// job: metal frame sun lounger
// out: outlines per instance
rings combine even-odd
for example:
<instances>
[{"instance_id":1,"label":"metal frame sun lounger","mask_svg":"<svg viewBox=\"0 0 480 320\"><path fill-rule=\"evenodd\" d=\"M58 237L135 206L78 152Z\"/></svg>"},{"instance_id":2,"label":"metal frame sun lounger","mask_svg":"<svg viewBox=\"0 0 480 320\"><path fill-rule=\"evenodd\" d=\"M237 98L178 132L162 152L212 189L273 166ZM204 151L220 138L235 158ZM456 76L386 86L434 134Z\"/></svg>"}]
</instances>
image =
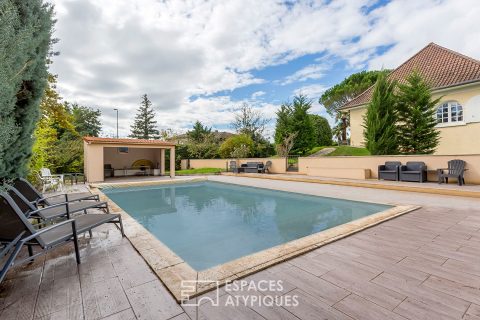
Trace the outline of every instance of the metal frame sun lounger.
<instances>
[{"instance_id":1,"label":"metal frame sun lounger","mask_svg":"<svg viewBox=\"0 0 480 320\"><path fill-rule=\"evenodd\" d=\"M0 273L0 284L6 276L7 271L13 266L13 263L20 251L22 246L21 239L25 233L25 231L23 231L13 240L6 245L0 253L0 261L4 259L3 265L1 266Z\"/></svg>"},{"instance_id":2,"label":"metal frame sun lounger","mask_svg":"<svg viewBox=\"0 0 480 320\"><path fill-rule=\"evenodd\" d=\"M9 196L13 199L22 212L29 218L41 219L46 220L50 220L62 217L66 217L70 218L72 214L81 212L86 213L88 209L94 209L92 208L102 209L107 213L109 213L108 202L87 201L67 202L41 207L40 208L35 206L21 193L15 187L7 187Z\"/></svg>"},{"instance_id":3,"label":"metal frame sun lounger","mask_svg":"<svg viewBox=\"0 0 480 320\"><path fill-rule=\"evenodd\" d=\"M60 203L69 202L88 200L92 200L99 201L99 197L97 194L93 194L89 192L67 193L56 195L46 196L38 191L31 183L21 177L20 179L15 180L12 186L20 192L23 196L36 205L44 205L48 206Z\"/></svg>"},{"instance_id":4,"label":"metal frame sun lounger","mask_svg":"<svg viewBox=\"0 0 480 320\"><path fill-rule=\"evenodd\" d=\"M0 192L0 227L0 242L9 243L15 240L21 232L26 231L26 236L20 240L21 246L27 245L29 249L29 257L23 259L18 262L11 262L14 264L20 264L34 259L38 256L67 243L74 241L76 260L79 265L81 263L78 244L78 234L89 232L94 228L107 223L114 223L119 225L122 236L124 236L123 224L120 214L85 214L77 216L73 219L68 219L52 225L49 225L44 221L35 226L42 226L42 229L36 229L31 223L12 198L6 192ZM43 250L33 255L32 245L38 246Z\"/></svg>"}]
</instances>

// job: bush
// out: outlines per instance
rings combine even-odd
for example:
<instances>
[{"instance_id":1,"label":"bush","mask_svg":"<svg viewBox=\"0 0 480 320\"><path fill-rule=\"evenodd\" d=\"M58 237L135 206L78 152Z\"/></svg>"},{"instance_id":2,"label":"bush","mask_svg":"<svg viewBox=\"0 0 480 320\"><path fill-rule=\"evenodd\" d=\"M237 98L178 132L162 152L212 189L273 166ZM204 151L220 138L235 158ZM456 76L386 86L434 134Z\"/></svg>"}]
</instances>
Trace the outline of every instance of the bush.
<instances>
[{"instance_id":1,"label":"bush","mask_svg":"<svg viewBox=\"0 0 480 320\"><path fill-rule=\"evenodd\" d=\"M310 115L310 116L314 126L316 145L319 146L328 146L332 145L332 130L329 124L327 119L321 116L313 114Z\"/></svg>"},{"instance_id":2,"label":"bush","mask_svg":"<svg viewBox=\"0 0 480 320\"><path fill-rule=\"evenodd\" d=\"M245 134L237 135L229 138L220 146L219 153L222 158L231 158L234 151L239 148L243 145L246 146L248 152L247 152L245 158L253 154L254 148L254 143L251 137Z\"/></svg>"}]
</instances>

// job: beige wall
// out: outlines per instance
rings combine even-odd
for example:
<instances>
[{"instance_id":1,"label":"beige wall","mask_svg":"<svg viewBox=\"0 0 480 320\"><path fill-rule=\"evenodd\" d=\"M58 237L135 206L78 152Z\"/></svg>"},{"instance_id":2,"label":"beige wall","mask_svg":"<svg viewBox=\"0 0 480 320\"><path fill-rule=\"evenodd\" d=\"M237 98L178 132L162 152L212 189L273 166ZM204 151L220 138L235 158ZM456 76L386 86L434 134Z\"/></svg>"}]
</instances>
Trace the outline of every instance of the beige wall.
<instances>
[{"instance_id":1,"label":"beige wall","mask_svg":"<svg viewBox=\"0 0 480 320\"><path fill-rule=\"evenodd\" d=\"M442 126L436 127L440 132L440 143L435 153L440 155L457 154L480 154L480 143L474 138L480 136L480 84L470 85L471 86L460 87L438 91L433 94L433 98L441 98L441 102L454 100L459 102L463 106L464 114L464 124L453 126ZM352 146L362 146L364 141L363 136L363 116L366 111L366 107L358 107L350 110L350 137Z\"/></svg>"},{"instance_id":2,"label":"beige wall","mask_svg":"<svg viewBox=\"0 0 480 320\"><path fill-rule=\"evenodd\" d=\"M109 144L89 144L84 141L84 169L86 180L89 182L100 182L104 181L104 164L111 164L114 169L120 169L126 167L130 167L135 160L146 159L151 160L156 167L157 162L162 165L162 172L165 172L163 161L161 161L161 149L171 149L174 147L153 145L151 146L127 145L129 144L116 146ZM117 148L120 147L129 147L129 154L124 154L118 153ZM171 177L175 177L175 171L169 173Z\"/></svg>"},{"instance_id":3,"label":"beige wall","mask_svg":"<svg viewBox=\"0 0 480 320\"><path fill-rule=\"evenodd\" d=\"M103 145L93 144L88 144L84 141L84 171L87 182L98 182L104 180L104 169L103 165L104 163L104 158Z\"/></svg>"},{"instance_id":4,"label":"beige wall","mask_svg":"<svg viewBox=\"0 0 480 320\"><path fill-rule=\"evenodd\" d=\"M448 160L455 159L461 159L466 161L468 170L465 175L466 183L472 183L476 184L480 183L480 154L474 155L442 155L396 156L382 156L340 157L315 157L299 158L299 173L309 174L310 170L313 173L320 170L312 170L309 168L321 168L326 169L330 168L339 169L370 169L372 178L377 178L378 165L383 164L387 161L400 161L404 164L408 161L424 161L429 169L446 168ZM350 178L354 179L356 177L347 177L342 174L336 177L341 178ZM435 181L435 174L430 174L429 180ZM340 170L332 170L333 174L328 177L335 177L335 171L339 172Z\"/></svg>"},{"instance_id":5,"label":"beige wall","mask_svg":"<svg viewBox=\"0 0 480 320\"><path fill-rule=\"evenodd\" d=\"M363 146L364 141L363 132L364 131L363 124L363 118L366 112L366 107L361 107L350 110L350 145L358 147Z\"/></svg>"},{"instance_id":6,"label":"beige wall","mask_svg":"<svg viewBox=\"0 0 480 320\"><path fill-rule=\"evenodd\" d=\"M229 162L236 159L190 159L190 168L194 169L203 168L227 168ZM285 158L249 158L247 159L239 159L239 165L249 162L261 162L266 163L266 161L272 161L272 166L270 172L273 173L282 173L286 172L286 162ZM186 169L186 160L182 160L182 169Z\"/></svg>"}]
</instances>

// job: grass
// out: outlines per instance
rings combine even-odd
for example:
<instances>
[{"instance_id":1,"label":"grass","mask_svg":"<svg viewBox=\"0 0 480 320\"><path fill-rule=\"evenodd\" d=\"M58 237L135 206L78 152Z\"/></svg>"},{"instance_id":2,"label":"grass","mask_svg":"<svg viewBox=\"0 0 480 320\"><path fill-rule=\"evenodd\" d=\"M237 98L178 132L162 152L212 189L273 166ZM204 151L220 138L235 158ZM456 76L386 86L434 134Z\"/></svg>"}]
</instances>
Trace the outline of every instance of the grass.
<instances>
[{"instance_id":1,"label":"grass","mask_svg":"<svg viewBox=\"0 0 480 320\"><path fill-rule=\"evenodd\" d=\"M200 174L214 174L222 172L226 171L225 170L224 168L199 168L197 169L177 170L175 172L176 175L193 175Z\"/></svg>"},{"instance_id":2,"label":"grass","mask_svg":"<svg viewBox=\"0 0 480 320\"><path fill-rule=\"evenodd\" d=\"M318 146L313 148L305 155L308 156L309 156L325 148L327 148L327 146Z\"/></svg>"},{"instance_id":3,"label":"grass","mask_svg":"<svg viewBox=\"0 0 480 320\"><path fill-rule=\"evenodd\" d=\"M366 156L370 155L370 153L367 149L363 148L348 146L338 146L333 152L326 155L327 156Z\"/></svg>"},{"instance_id":4,"label":"grass","mask_svg":"<svg viewBox=\"0 0 480 320\"><path fill-rule=\"evenodd\" d=\"M319 147L312 148L307 154L307 156L311 155L325 148L335 148L334 152L329 153L324 156L366 156L370 155L370 153L367 149L363 148L348 146L317 146Z\"/></svg>"}]
</instances>

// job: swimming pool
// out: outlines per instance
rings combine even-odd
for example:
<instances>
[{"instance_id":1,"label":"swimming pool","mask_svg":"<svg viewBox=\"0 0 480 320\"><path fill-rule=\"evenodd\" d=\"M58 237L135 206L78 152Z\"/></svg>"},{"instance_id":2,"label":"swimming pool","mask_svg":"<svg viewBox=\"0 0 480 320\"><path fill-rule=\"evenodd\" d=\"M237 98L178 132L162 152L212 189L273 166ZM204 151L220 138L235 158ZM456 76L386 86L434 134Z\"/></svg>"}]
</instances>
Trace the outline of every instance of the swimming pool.
<instances>
[{"instance_id":1,"label":"swimming pool","mask_svg":"<svg viewBox=\"0 0 480 320\"><path fill-rule=\"evenodd\" d=\"M245 186L208 181L138 187L108 188L101 190L121 208L194 269L200 271L295 240L390 209L392 206L330 198Z\"/></svg>"}]
</instances>

